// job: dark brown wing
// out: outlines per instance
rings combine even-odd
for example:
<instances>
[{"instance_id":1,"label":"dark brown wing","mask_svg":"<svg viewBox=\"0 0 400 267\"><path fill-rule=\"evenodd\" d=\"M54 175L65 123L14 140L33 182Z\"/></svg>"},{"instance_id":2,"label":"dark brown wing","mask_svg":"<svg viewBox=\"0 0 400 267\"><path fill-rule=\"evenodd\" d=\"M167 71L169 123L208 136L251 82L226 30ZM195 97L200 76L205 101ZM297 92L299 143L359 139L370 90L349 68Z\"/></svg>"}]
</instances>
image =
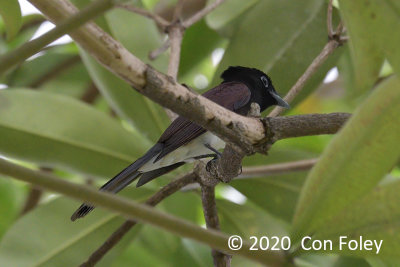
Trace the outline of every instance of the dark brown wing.
<instances>
[{"instance_id":1,"label":"dark brown wing","mask_svg":"<svg viewBox=\"0 0 400 267\"><path fill-rule=\"evenodd\" d=\"M186 144L207 131L207 130L181 116L179 116L165 131L160 138L158 142L164 144L164 146L161 152L158 156L156 160L160 159L169 153ZM245 106L250 102L251 92L245 84L237 82L227 82L229 83L224 83L204 93L203 96L216 103L232 111L237 111Z\"/></svg>"}]
</instances>

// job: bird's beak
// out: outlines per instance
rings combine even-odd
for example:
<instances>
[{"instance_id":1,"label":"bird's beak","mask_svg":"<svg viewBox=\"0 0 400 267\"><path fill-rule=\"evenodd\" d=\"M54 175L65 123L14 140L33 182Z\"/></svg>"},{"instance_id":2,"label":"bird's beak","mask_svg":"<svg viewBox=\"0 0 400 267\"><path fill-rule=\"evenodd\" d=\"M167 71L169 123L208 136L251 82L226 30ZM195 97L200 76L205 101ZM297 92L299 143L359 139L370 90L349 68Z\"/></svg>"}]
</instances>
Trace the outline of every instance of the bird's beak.
<instances>
[{"instance_id":1,"label":"bird's beak","mask_svg":"<svg viewBox=\"0 0 400 267\"><path fill-rule=\"evenodd\" d=\"M277 105L285 108L290 109L290 105L280 96L275 92L270 92L270 93L277 102Z\"/></svg>"}]
</instances>

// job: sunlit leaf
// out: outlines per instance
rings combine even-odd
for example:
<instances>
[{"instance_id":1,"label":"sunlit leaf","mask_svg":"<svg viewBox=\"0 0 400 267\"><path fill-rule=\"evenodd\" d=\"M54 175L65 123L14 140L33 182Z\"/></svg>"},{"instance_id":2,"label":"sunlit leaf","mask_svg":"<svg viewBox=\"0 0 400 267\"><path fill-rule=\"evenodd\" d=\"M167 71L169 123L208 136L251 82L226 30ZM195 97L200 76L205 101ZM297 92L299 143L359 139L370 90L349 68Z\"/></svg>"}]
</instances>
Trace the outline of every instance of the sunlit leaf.
<instances>
[{"instance_id":1,"label":"sunlit leaf","mask_svg":"<svg viewBox=\"0 0 400 267\"><path fill-rule=\"evenodd\" d=\"M396 77L392 77L381 84L358 109L342 130L332 141L326 149L317 165L313 168L308 177L302 191L295 215L293 235L296 241L299 237L319 230L328 221L353 202L372 190L379 181L398 161L400 150L394 148L400 139L400 108L398 104L400 100L399 81Z\"/></svg>"},{"instance_id":2,"label":"sunlit leaf","mask_svg":"<svg viewBox=\"0 0 400 267\"><path fill-rule=\"evenodd\" d=\"M114 214L97 209L83 219L76 222L71 222L69 218L71 214L77 207L79 203L65 198L59 198L46 204L40 206L19 220L12 227L5 235L0 244L0 266L62 266L66 264L73 266L77 266L84 262L92 252L100 246L111 233L115 230L123 223L124 219ZM109 266L115 257L120 254L132 238L136 236L140 229L140 226L136 226L128 235L124 237L123 241L110 251L100 263L99 266ZM130 197L137 200L142 200L150 195L152 191L144 190L129 190Z\"/></svg>"},{"instance_id":3,"label":"sunlit leaf","mask_svg":"<svg viewBox=\"0 0 400 267\"><path fill-rule=\"evenodd\" d=\"M232 38L216 73L220 73L230 65L239 65L259 68L271 76L275 89L282 94L288 91L322 49L327 42L326 21L326 5L323 1L313 0L289 1L291 0L273 1L259 1L246 15L245 15ZM341 50L335 52L310 80L300 95L295 100L294 104L299 102L322 81L327 71L335 65Z\"/></svg>"},{"instance_id":4,"label":"sunlit leaf","mask_svg":"<svg viewBox=\"0 0 400 267\"><path fill-rule=\"evenodd\" d=\"M87 105L71 98L59 95L20 89L22 90L0 90L0 153L7 156L29 161L45 166L65 169L96 176L109 177L116 173L142 154L149 144L138 135L127 131L115 120Z\"/></svg>"}]
</instances>

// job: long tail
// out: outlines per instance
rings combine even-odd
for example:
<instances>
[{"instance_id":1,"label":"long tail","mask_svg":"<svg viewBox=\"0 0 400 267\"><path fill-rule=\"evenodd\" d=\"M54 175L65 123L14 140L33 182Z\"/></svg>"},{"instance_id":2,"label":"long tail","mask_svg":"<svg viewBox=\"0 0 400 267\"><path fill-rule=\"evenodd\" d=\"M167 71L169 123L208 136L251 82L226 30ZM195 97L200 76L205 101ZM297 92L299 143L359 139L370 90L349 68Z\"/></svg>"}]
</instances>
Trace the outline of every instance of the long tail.
<instances>
[{"instance_id":1,"label":"long tail","mask_svg":"<svg viewBox=\"0 0 400 267\"><path fill-rule=\"evenodd\" d=\"M99 189L101 191L106 191L114 193L117 193L127 186L139 177L142 173L137 170L141 167L161 151L163 145L158 143L150 149L146 154L134 162L110 180ZM85 217L88 213L94 209L93 205L87 203L83 203L71 216L71 220L74 221L79 218Z\"/></svg>"}]
</instances>

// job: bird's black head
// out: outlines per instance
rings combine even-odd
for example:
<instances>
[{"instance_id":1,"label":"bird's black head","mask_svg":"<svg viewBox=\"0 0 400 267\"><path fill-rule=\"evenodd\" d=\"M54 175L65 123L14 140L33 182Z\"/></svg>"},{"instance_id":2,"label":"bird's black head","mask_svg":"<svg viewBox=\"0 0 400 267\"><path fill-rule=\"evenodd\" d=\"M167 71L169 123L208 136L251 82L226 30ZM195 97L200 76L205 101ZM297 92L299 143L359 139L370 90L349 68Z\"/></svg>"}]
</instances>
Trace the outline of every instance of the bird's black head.
<instances>
[{"instance_id":1,"label":"bird's black head","mask_svg":"<svg viewBox=\"0 0 400 267\"><path fill-rule=\"evenodd\" d=\"M259 104L262 111L269 107L273 105L278 105L286 108L290 108L289 104L283 100L281 96L276 92L271 80L265 73L257 69L238 66L233 67L231 66L226 70L222 73L221 77L224 81L222 82L233 82L231 81L240 82L246 84L251 91L252 97L251 102L255 102Z\"/></svg>"}]
</instances>

